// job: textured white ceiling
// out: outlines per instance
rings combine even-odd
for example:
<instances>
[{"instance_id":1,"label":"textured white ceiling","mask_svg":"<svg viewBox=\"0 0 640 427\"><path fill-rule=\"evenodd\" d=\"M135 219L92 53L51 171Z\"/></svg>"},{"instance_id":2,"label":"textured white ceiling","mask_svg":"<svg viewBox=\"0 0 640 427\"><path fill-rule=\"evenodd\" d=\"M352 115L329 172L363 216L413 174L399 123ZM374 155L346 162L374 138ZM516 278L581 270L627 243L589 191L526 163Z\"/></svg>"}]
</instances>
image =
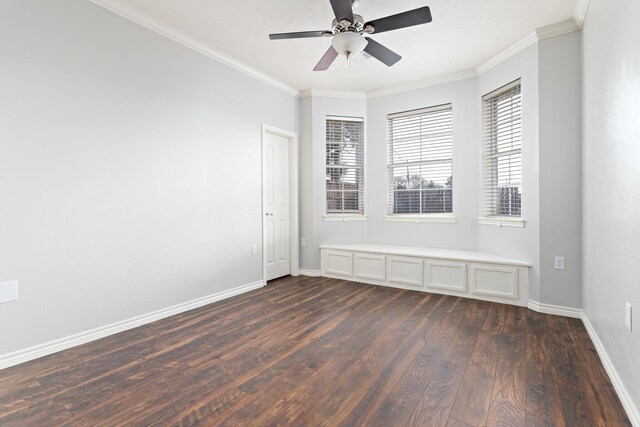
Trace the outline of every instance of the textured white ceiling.
<instances>
[{"instance_id":1,"label":"textured white ceiling","mask_svg":"<svg viewBox=\"0 0 640 427\"><path fill-rule=\"evenodd\" d=\"M329 70L324 72L312 72L313 68L330 44L330 39L322 38L272 41L268 39L268 33L328 29L334 16L328 0L109 0L113 4L131 10L161 24L172 28L300 90L312 89L363 91L373 91L473 69L538 28L571 19L577 0L422 0L360 0L360 5L356 12L369 20L428 5L434 18L432 23L371 36L377 41L402 55L403 59L391 68L372 58L362 62L348 61L342 56L337 59Z\"/></svg>"}]
</instances>

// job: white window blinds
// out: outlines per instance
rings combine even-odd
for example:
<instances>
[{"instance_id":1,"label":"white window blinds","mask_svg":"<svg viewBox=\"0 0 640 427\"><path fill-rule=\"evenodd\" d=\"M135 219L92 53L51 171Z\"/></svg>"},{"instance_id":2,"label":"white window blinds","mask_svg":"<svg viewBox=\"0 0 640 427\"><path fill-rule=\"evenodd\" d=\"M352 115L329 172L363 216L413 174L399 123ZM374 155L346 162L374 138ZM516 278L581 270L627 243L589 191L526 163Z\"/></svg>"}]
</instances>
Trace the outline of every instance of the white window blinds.
<instances>
[{"instance_id":1,"label":"white window blinds","mask_svg":"<svg viewBox=\"0 0 640 427\"><path fill-rule=\"evenodd\" d=\"M452 104L447 104L416 110L388 115L388 214L427 214L452 212Z\"/></svg>"},{"instance_id":2,"label":"white window blinds","mask_svg":"<svg viewBox=\"0 0 640 427\"><path fill-rule=\"evenodd\" d=\"M521 86L519 79L483 97L484 135L484 153L483 216L508 216L517 217L521 216L522 189L522 117Z\"/></svg>"},{"instance_id":3,"label":"white window blinds","mask_svg":"<svg viewBox=\"0 0 640 427\"><path fill-rule=\"evenodd\" d=\"M328 117L326 123L326 214L364 214L364 209L364 119L354 118Z\"/></svg>"}]
</instances>

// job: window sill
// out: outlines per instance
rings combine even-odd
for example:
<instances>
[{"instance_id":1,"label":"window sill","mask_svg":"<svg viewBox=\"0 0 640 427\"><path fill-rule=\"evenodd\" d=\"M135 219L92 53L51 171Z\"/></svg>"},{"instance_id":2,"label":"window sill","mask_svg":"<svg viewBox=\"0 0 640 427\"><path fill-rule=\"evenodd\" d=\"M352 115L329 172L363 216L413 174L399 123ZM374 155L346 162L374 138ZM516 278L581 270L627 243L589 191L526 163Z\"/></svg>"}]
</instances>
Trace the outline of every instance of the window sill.
<instances>
[{"instance_id":1,"label":"window sill","mask_svg":"<svg viewBox=\"0 0 640 427\"><path fill-rule=\"evenodd\" d=\"M325 222L340 222L361 221L366 221L368 217L365 215L346 215L336 214L334 215L325 215L323 219L324 219Z\"/></svg>"},{"instance_id":2,"label":"window sill","mask_svg":"<svg viewBox=\"0 0 640 427\"><path fill-rule=\"evenodd\" d=\"M511 227L524 228L525 224L525 220L520 218L500 217L478 217L479 224L484 225L489 225L499 227Z\"/></svg>"},{"instance_id":3,"label":"window sill","mask_svg":"<svg viewBox=\"0 0 640 427\"><path fill-rule=\"evenodd\" d=\"M432 214L430 215L389 215L385 216L384 220L388 222L396 222L423 223L447 223L449 224L456 223L457 220L455 215L451 214Z\"/></svg>"}]
</instances>

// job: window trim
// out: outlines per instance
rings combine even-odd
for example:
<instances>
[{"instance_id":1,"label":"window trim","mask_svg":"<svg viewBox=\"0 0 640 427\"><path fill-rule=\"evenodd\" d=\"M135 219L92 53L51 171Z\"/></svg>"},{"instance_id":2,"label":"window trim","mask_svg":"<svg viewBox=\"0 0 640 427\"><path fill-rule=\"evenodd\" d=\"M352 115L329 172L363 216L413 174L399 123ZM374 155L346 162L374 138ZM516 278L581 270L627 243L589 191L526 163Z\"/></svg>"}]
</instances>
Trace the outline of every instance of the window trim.
<instances>
[{"instance_id":1,"label":"window trim","mask_svg":"<svg viewBox=\"0 0 640 427\"><path fill-rule=\"evenodd\" d=\"M432 213L430 214L399 214L385 215L384 221L389 222L403 222L420 224L421 223L430 223L453 224L457 223L457 217L452 213L448 214L442 213Z\"/></svg>"},{"instance_id":2,"label":"window trim","mask_svg":"<svg viewBox=\"0 0 640 427\"><path fill-rule=\"evenodd\" d=\"M499 227L511 227L524 228L526 221L520 217L513 217L499 216L489 216L477 217L479 224Z\"/></svg>"},{"instance_id":3,"label":"window trim","mask_svg":"<svg viewBox=\"0 0 640 427\"><path fill-rule=\"evenodd\" d=\"M324 168L325 173L324 188L324 211L323 220L326 222L338 222L361 221L367 220L367 216L366 211L367 207L366 198L366 185L365 187L367 169L366 166L366 134L365 117L353 116L326 115L324 129L325 133L324 144ZM362 163L360 167L362 182L362 190L360 193L362 197L362 209L360 212L352 211L340 211L332 212L328 210L327 201L327 195L328 193L326 179L327 159L326 155L327 137L327 123L329 120L338 121L362 123Z\"/></svg>"},{"instance_id":4,"label":"window trim","mask_svg":"<svg viewBox=\"0 0 640 427\"><path fill-rule=\"evenodd\" d=\"M524 185L524 176L522 175L520 185L521 193L520 215L507 215L493 214L487 211L483 201L487 193L487 188L492 186L487 185L487 146L486 131L484 127L486 122L486 114L485 107L487 101L497 97L504 93L508 92L520 85L521 109L520 113L521 129L521 133L524 127L523 125L522 102L522 79L518 78L486 94L481 97L482 107L482 118L481 122L483 127L482 134L482 141L481 196L481 205L480 207L481 215L477 218L480 225L489 225L499 227L514 227L523 228L526 222L522 215L522 207L523 209L522 197ZM520 165L522 174L524 165L523 154L523 135L521 135L521 146L517 150L520 155ZM508 155L508 153L502 155Z\"/></svg>"},{"instance_id":5,"label":"window trim","mask_svg":"<svg viewBox=\"0 0 640 427\"><path fill-rule=\"evenodd\" d=\"M451 212L426 213L390 213L391 197L391 180L393 179L392 164L388 153L387 156L387 187L386 192L387 200L385 208L386 212L384 217L384 221L389 222L426 223L433 223L452 224L457 222L457 218L455 214L455 204L453 200L453 187L451 188L452 198L452 208ZM454 142L454 127L453 102L439 104L405 111L387 114L387 133L390 120L438 111L451 110L451 136L452 140L451 157L451 171L452 177L454 170L454 152L453 148ZM387 134L387 152L391 143Z\"/></svg>"},{"instance_id":6,"label":"window trim","mask_svg":"<svg viewBox=\"0 0 640 427\"><path fill-rule=\"evenodd\" d=\"M363 213L353 214L344 214L336 213L332 214L330 213L323 216L324 222L340 222L363 221L368 221L368 216Z\"/></svg>"}]
</instances>

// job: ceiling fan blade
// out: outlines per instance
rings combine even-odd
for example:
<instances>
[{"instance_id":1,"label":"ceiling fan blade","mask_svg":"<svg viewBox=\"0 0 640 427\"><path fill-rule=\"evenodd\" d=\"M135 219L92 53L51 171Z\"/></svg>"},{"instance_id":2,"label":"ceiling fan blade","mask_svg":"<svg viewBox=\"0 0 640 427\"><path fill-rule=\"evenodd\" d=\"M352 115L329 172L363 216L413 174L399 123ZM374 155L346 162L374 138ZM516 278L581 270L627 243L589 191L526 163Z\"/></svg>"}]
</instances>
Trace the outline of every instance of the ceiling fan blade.
<instances>
[{"instance_id":1,"label":"ceiling fan blade","mask_svg":"<svg viewBox=\"0 0 640 427\"><path fill-rule=\"evenodd\" d=\"M319 37L328 36L332 34L330 31L306 31L302 32L298 32L282 33L270 34L269 37L272 40L290 39L305 38Z\"/></svg>"},{"instance_id":2,"label":"ceiling fan blade","mask_svg":"<svg viewBox=\"0 0 640 427\"><path fill-rule=\"evenodd\" d=\"M354 19L352 7L352 0L330 0L331 5L333 9L335 16L338 22L340 22L343 20L347 20L352 23L354 22Z\"/></svg>"},{"instance_id":3,"label":"ceiling fan blade","mask_svg":"<svg viewBox=\"0 0 640 427\"><path fill-rule=\"evenodd\" d=\"M420 8L393 15L382 18L372 21L366 23L365 26L370 25L374 27L373 34L376 34L397 29L423 24L431 22L432 18L429 6L427 6Z\"/></svg>"},{"instance_id":4,"label":"ceiling fan blade","mask_svg":"<svg viewBox=\"0 0 640 427\"><path fill-rule=\"evenodd\" d=\"M363 51L374 57L386 65L391 66L398 62L402 57L396 53L379 43L370 38L365 37L368 43Z\"/></svg>"},{"instance_id":5,"label":"ceiling fan blade","mask_svg":"<svg viewBox=\"0 0 640 427\"><path fill-rule=\"evenodd\" d=\"M337 51L331 45L318 63L313 70L316 71L323 71L327 70L337 57L339 55Z\"/></svg>"}]
</instances>

